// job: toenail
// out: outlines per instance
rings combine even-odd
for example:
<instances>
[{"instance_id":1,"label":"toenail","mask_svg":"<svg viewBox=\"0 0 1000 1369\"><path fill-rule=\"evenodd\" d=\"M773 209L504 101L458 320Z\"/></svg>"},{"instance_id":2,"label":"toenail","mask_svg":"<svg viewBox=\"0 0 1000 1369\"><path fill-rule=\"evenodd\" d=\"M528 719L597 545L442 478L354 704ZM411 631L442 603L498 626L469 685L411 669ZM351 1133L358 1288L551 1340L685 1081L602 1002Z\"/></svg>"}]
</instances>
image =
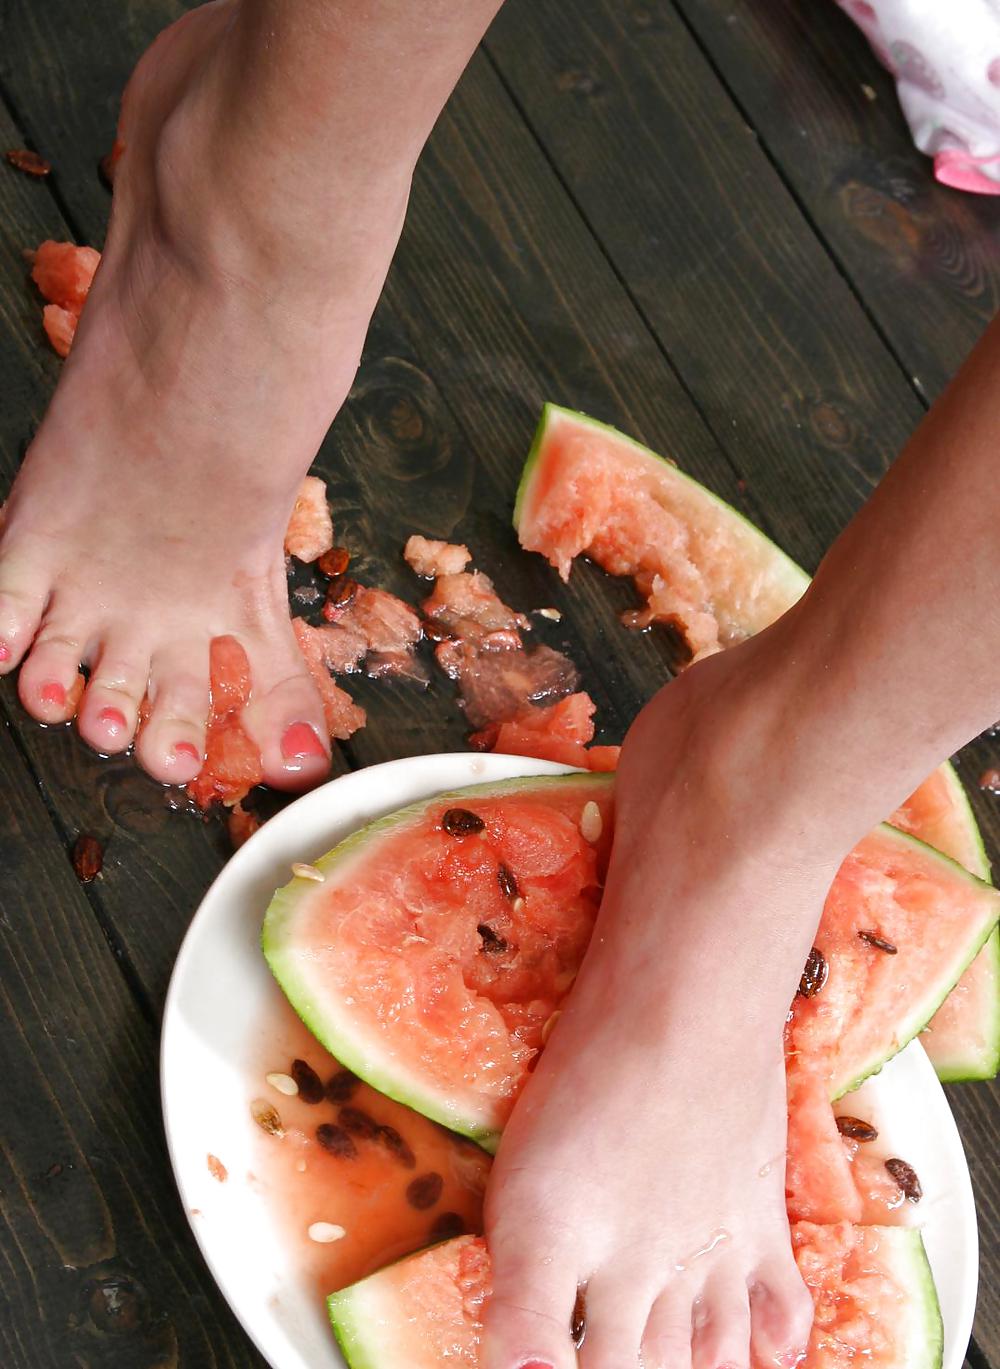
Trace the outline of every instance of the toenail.
<instances>
[{"instance_id":1,"label":"toenail","mask_svg":"<svg viewBox=\"0 0 1000 1369\"><path fill-rule=\"evenodd\" d=\"M281 745L282 756L286 761L301 760L311 757L325 757L325 750L314 729L303 721L290 725L285 733Z\"/></svg>"},{"instance_id":2,"label":"toenail","mask_svg":"<svg viewBox=\"0 0 1000 1369\"><path fill-rule=\"evenodd\" d=\"M127 730L127 722L125 716L119 709L108 707L101 710L98 715L98 721L104 724L112 739Z\"/></svg>"},{"instance_id":3,"label":"toenail","mask_svg":"<svg viewBox=\"0 0 1000 1369\"><path fill-rule=\"evenodd\" d=\"M65 705L66 699L66 692L64 687L60 683L52 682L43 687L40 692L40 698L43 703L51 704L57 706L61 706Z\"/></svg>"},{"instance_id":4,"label":"toenail","mask_svg":"<svg viewBox=\"0 0 1000 1369\"><path fill-rule=\"evenodd\" d=\"M548 1362L533 1360L521 1365L521 1369L553 1369L553 1366Z\"/></svg>"},{"instance_id":5,"label":"toenail","mask_svg":"<svg viewBox=\"0 0 1000 1369\"><path fill-rule=\"evenodd\" d=\"M4 645L0 643L0 665L10 659L11 654L9 649Z\"/></svg>"},{"instance_id":6,"label":"toenail","mask_svg":"<svg viewBox=\"0 0 1000 1369\"><path fill-rule=\"evenodd\" d=\"M174 747L174 754L175 758L184 758L193 760L200 763L202 760L202 756L195 746L189 742L185 741L180 741Z\"/></svg>"}]
</instances>

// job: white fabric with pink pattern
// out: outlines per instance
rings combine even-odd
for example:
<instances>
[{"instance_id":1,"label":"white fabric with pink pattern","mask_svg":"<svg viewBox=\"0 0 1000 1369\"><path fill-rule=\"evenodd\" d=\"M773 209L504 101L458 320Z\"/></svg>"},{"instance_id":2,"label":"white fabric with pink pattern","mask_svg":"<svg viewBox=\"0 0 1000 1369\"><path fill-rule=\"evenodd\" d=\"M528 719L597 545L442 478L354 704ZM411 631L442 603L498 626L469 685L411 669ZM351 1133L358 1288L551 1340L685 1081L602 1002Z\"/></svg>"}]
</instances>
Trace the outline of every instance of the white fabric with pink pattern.
<instances>
[{"instance_id":1,"label":"white fabric with pink pattern","mask_svg":"<svg viewBox=\"0 0 1000 1369\"><path fill-rule=\"evenodd\" d=\"M1000 0L836 0L864 32L878 57L895 77L900 101L917 147L934 158L935 175L940 182L967 191L1000 195Z\"/></svg>"}]
</instances>

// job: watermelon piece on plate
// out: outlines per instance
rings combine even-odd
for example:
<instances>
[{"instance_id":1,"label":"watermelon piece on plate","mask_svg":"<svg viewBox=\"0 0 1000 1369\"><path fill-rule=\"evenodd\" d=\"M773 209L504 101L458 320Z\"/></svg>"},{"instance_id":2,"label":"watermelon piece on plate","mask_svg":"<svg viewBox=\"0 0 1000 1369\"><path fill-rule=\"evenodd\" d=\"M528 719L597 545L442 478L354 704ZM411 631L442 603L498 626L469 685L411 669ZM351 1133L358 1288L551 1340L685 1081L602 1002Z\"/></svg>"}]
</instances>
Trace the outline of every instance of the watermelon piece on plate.
<instances>
[{"instance_id":1,"label":"watermelon piece on plate","mask_svg":"<svg viewBox=\"0 0 1000 1369\"><path fill-rule=\"evenodd\" d=\"M614 777L595 773L524 779L470 788L414 804L353 834L316 864L324 880L297 878L276 893L264 920L263 948L273 973L300 1016L330 1052L379 1090L493 1149L551 1021L572 985L594 925L610 847ZM797 997L786 1032L790 1061L807 1060L831 1099L860 1083L920 1031L997 923L1000 894L933 849L887 826L867 837L844 862L828 897L815 946L823 958L824 984L812 998Z\"/></svg>"},{"instance_id":2,"label":"watermelon piece on plate","mask_svg":"<svg viewBox=\"0 0 1000 1369\"><path fill-rule=\"evenodd\" d=\"M738 643L769 625L804 594L810 577L741 514L663 458L609 426L559 406L545 406L522 474L513 519L523 548L542 553L566 580L574 558L585 554L610 573L633 576L646 605L625 617L631 627L666 622L681 633L695 657ZM941 1078L948 1081L994 1077L1000 1065L1000 935L995 935L972 965L922 1041ZM981 879L989 879L989 867L971 808L952 767L944 764L890 820L954 858Z\"/></svg>"},{"instance_id":3,"label":"watermelon piece on plate","mask_svg":"<svg viewBox=\"0 0 1000 1369\"><path fill-rule=\"evenodd\" d=\"M869 1369L941 1369L944 1335L937 1297L920 1234L908 1229L800 1224L792 1226L793 1249L801 1273L815 1303L815 1320L803 1369L851 1369L861 1362ZM490 1292L489 1256L482 1238L460 1237L403 1260L329 1297L327 1312L350 1369L438 1369L444 1362L479 1369L483 1307Z\"/></svg>"}]
</instances>

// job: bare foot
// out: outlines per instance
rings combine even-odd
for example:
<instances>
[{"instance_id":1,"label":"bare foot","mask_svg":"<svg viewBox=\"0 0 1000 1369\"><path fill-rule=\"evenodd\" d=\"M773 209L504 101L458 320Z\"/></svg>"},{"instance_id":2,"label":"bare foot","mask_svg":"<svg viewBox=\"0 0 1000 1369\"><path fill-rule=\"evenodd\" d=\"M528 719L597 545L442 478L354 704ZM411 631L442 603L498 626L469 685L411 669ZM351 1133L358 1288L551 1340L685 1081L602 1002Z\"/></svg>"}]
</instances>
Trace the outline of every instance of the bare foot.
<instances>
[{"instance_id":1,"label":"bare foot","mask_svg":"<svg viewBox=\"0 0 1000 1369\"><path fill-rule=\"evenodd\" d=\"M344 180L339 196L315 192L315 169L302 166L308 137L260 121L281 103L269 97L265 68L250 106L237 102L248 42L242 8L229 0L193 11L161 36L140 63L125 95L124 156L119 164L107 246L61 381L8 500L0 542L0 673L20 667L20 698L30 714L44 724L68 720L78 702L80 665L90 672L77 716L82 738L104 754L121 751L133 741L144 696L152 709L136 745L141 764L160 781L184 784L201 768L208 701L209 642L230 633L245 645L255 692L247 720L262 750L266 781L286 788L316 780L329 765L322 708L290 628L281 537L298 487L354 376L362 341L401 226L413 162ZM336 109L324 134L336 136Z\"/></svg>"},{"instance_id":2,"label":"bare foot","mask_svg":"<svg viewBox=\"0 0 1000 1369\"><path fill-rule=\"evenodd\" d=\"M568 1332L578 1288L585 1290L586 1336L578 1363L591 1369L747 1369L752 1353L761 1364L795 1365L807 1342L813 1306L794 1264L784 1203L785 1101L782 1028L837 860L803 858L803 842L783 826L781 791L767 788L776 773L765 717L747 729L744 710L732 706L732 682L747 680L742 648L701 663L656 697L625 740L616 792L616 835L608 884L591 947L568 1005L504 1135L488 1192L487 1233L494 1264L494 1296L487 1310L487 1369L570 1368L577 1363Z\"/></svg>"}]
</instances>

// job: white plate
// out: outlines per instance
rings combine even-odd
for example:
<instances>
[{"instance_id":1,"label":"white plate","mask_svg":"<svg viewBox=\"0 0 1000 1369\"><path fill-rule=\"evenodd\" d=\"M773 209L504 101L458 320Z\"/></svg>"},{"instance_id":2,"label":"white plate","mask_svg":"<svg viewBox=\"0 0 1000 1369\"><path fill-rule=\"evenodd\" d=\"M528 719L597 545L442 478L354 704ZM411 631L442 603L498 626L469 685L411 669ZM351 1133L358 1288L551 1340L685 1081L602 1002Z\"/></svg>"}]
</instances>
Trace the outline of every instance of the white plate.
<instances>
[{"instance_id":1,"label":"white plate","mask_svg":"<svg viewBox=\"0 0 1000 1369\"><path fill-rule=\"evenodd\" d=\"M342 1369L322 1303L292 1277L270 1214L251 1176L253 1135L247 1112L248 1067L262 1056L261 1026L280 994L258 947L261 922L273 890L287 881L292 860L313 861L358 827L409 802L466 785L523 775L560 773L565 767L514 757L462 753L410 758L364 769L338 779L299 799L270 821L233 857L210 889L191 924L175 965L166 1003L161 1050L162 1103L170 1154L181 1198L208 1266L246 1331L274 1369ZM973 1195L961 1142L943 1092L921 1047L913 1043L864 1088L864 1117L872 1117L888 1145L914 1165L926 1194L918 1210L946 1324L944 1369L961 1369L972 1325L977 1287L978 1245ZM220 1185L209 1173L205 1158L209 1152L224 1158L230 1180Z\"/></svg>"}]
</instances>

